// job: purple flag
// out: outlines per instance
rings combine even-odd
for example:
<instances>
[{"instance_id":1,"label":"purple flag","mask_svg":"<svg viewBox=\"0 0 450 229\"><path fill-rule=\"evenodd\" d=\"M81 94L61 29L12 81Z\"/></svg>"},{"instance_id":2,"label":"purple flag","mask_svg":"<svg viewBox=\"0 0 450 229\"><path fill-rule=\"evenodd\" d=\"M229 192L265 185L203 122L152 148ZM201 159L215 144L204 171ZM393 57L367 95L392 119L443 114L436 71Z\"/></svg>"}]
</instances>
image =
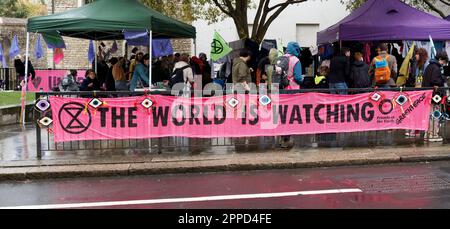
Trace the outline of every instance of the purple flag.
<instances>
[{"instance_id":1,"label":"purple flag","mask_svg":"<svg viewBox=\"0 0 450 229\"><path fill-rule=\"evenodd\" d=\"M124 31L124 35L126 42L127 40L128 45L137 46L148 46L149 44L149 37L147 32L145 31Z\"/></svg>"},{"instance_id":2,"label":"purple flag","mask_svg":"<svg viewBox=\"0 0 450 229\"><path fill-rule=\"evenodd\" d=\"M35 55L37 59L43 58L44 54L41 42L41 36L38 36L38 38L36 42L35 49Z\"/></svg>"},{"instance_id":3,"label":"purple flag","mask_svg":"<svg viewBox=\"0 0 450 229\"><path fill-rule=\"evenodd\" d=\"M88 59L89 63L92 63L94 61L95 57L94 44L92 40L90 40L89 47L88 55Z\"/></svg>"},{"instance_id":4,"label":"purple flag","mask_svg":"<svg viewBox=\"0 0 450 229\"><path fill-rule=\"evenodd\" d=\"M173 54L173 50L172 45L170 41L170 39L154 39L152 42L152 53L153 57L158 57L165 56Z\"/></svg>"},{"instance_id":5,"label":"purple flag","mask_svg":"<svg viewBox=\"0 0 450 229\"><path fill-rule=\"evenodd\" d=\"M6 58L4 55L2 44L0 41L0 60L2 64L2 67L5 68L7 67Z\"/></svg>"},{"instance_id":6,"label":"purple flag","mask_svg":"<svg viewBox=\"0 0 450 229\"><path fill-rule=\"evenodd\" d=\"M14 35L14 37L11 45L10 52L9 51L10 58L14 58L18 55L20 54L20 50L18 40L17 35Z\"/></svg>"}]
</instances>

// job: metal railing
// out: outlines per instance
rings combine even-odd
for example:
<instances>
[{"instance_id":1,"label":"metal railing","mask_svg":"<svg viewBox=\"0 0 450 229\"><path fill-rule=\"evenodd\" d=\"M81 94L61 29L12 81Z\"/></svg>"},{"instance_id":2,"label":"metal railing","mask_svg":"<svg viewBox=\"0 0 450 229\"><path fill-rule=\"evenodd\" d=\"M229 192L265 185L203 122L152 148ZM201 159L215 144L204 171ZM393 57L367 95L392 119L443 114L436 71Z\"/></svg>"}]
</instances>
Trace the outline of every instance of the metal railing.
<instances>
[{"instance_id":1,"label":"metal railing","mask_svg":"<svg viewBox=\"0 0 450 229\"><path fill-rule=\"evenodd\" d=\"M180 137L170 137L146 139L138 140L134 139L114 140L79 141L60 143L55 143L53 139L53 133L49 132L46 128L42 128L36 121L36 131L37 157L40 159L45 152L56 152L60 153L69 152L110 152L114 151L123 152L134 152L165 153L182 152L195 154L203 152L210 153L242 152L253 151L261 151L279 148L279 141L280 137L258 137L236 138L219 138L203 139ZM424 131L407 135L411 131L403 130L385 130L381 131L374 131L347 133L319 134L292 136L296 148L302 149L311 148L329 148L336 147L340 148L353 147L386 147L408 145L421 145L425 144L424 138L426 137ZM42 97L53 96L84 97L107 97L142 96L147 92L51 92L49 93L41 92L36 94L36 100ZM448 125L449 119L439 119L440 134L444 139L443 143L447 143L450 139L450 130ZM280 94L286 94L316 92L327 93L334 91L329 89L308 89L302 90L280 91ZM393 88L389 89L377 89L377 91L414 91L429 90L433 88ZM348 89L349 94L356 93L374 92L376 89ZM151 92L155 94L170 95L170 92ZM439 89L442 93L447 93L450 88L443 88ZM35 112L35 121L39 119L40 112Z\"/></svg>"},{"instance_id":2,"label":"metal railing","mask_svg":"<svg viewBox=\"0 0 450 229\"><path fill-rule=\"evenodd\" d=\"M16 72L14 68L0 68L0 90L13 90L18 86L16 81Z\"/></svg>"}]
</instances>

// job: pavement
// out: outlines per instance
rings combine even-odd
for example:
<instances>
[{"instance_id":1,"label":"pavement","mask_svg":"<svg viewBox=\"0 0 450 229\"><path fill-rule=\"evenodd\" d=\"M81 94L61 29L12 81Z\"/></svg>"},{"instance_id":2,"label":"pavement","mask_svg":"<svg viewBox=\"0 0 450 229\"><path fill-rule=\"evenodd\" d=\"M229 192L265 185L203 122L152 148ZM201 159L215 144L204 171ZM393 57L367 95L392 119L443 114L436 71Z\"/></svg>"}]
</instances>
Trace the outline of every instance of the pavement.
<instances>
[{"instance_id":1,"label":"pavement","mask_svg":"<svg viewBox=\"0 0 450 229\"><path fill-rule=\"evenodd\" d=\"M272 209L433 209L450 209L450 161L425 163L403 163L387 165L347 166L328 168L314 168L205 173L166 174L162 175L126 176L79 178L72 178L0 182L0 209L76 209L80 208L123 209ZM394 220L402 224L411 220L411 216L402 220L400 215L396 214ZM273 221L280 221L279 216L273 214ZM214 214L211 212L199 212L203 215ZM386 217L376 215L380 219L386 221ZM169 222L179 217L168 218ZM179 214L184 216L186 212L183 211ZM348 222L353 222L354 216ZM317 220L312 221L317 224Z\"/></svg>"},{"instance_id":2,"label":"pavement","mask_svg":"<svg viewBox=\"0 0 450 229\"><path fill-rule=\"evenodd\" d=\"M45 155L41 161L36 158L36 150L35 130L33 126L27 126L25 130L15 126L0 128L0 180L18 180L80 177L121 176L208 172L260 170L306 168L399 163L404 162L420 162L450 160L450 146L442 143L418 144L378 147L355 147L345 148L341 147L327 148L294 148L290 150L272 149L260 150L245 152L229 150L225 152L217 153L210 149L207 153L190 154L185 152L177 152L164 154L136 152L86 152L82 153L76 152L53 152Z\"/></svg>"}]
</instances>

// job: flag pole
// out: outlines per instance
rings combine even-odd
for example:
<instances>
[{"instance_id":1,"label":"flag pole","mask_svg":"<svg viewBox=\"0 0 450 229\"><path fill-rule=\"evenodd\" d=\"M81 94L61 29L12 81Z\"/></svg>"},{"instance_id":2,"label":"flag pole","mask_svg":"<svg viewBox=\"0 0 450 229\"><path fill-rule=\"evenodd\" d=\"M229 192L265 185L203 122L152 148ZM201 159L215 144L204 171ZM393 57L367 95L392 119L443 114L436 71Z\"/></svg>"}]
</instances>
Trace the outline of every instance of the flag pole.
<instances>
[{"instance_id":1,"label":"flag pole","mask_svg":"<svg viewBox=\"0 0 450 229\"><path fill-rule=\"evenodd\" d=\"M152 30L150 30L149 33L149 90L153 89L152 88L152 58L153 60L152 55L152 41L153 37Z\"/></svg>"},{"instance_id":2,"label":"flag pole","mask_svg":"<svg viewBox=\"0 0 450 229\"><path fill-rule=\"evenodd\" d=\"M98 52L97 47L97 40L95 40L94 45L94 60L95 64L94 65L96 75L98 73L97 68L98 56L97 58L98 53L96 52Z\"/></svg>"},{"instance_id":3,"label":"flag pole","mask_svg":"<svg viewBox=\"0 0 450 229\"><path fill-rule=\"evenodd\" d=\"M28 69L29 57L29 40L30 42L29 32L27 32L26 42L26 46L25 65L25 73L24 80L25 78L25 83L22 89L22 122L24 129L25 127L25 120L26 100L26 96L28 81L28 75L29 67Z\"/></svg>"}]
</instances>

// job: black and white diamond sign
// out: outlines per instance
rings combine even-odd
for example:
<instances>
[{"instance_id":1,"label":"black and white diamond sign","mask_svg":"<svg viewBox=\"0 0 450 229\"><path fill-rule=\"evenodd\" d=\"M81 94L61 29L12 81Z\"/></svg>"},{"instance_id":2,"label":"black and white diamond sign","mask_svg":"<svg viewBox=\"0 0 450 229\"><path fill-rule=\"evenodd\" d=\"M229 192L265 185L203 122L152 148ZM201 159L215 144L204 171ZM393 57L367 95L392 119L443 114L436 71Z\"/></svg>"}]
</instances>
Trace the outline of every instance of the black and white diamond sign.
<instances>
[{"instance_id":1,"label":"black and white diamond sign","mask_svg":"<svg viewBox=\"0 0 450 229\"><path fill-rule=\"evenodd\" d=\"M48 126L52 124L53 120L52 119L48 117L46 117L42 118L39 122L40 124L44 126Z\"/></svg>"},{"instance_id":2,"label":"black and white diamond sign","mask_svg":"<svg viewBox=\"0 0 450 229\"><path fill-rule=\"evenodd\" d=\"M434 110L436 111L433 111L432 116L434 119L440 119L442 117L442 113L438 110Z\"/></svg>"},{"instance_id":3,"label":"black and white diamond sign","mask_svg":"<svg viewBox=\"0 0 450 229\"><path fill-rule=\"evenodd\" d=\"M90 106L96 109L97 108L103 105L103 102L100 100L96 98L95 98L91 100L89 104Z\"/></svg>"},{"instance_id":4,"label":"black and white diamond sign","mask_svg":"<svg viewBox=\"0 0 450 229\"><path fill-rule=\"evenodd\" d=\"M46 100L42 99L38 101L35 106L36 106L37 109L43 112L49 109L50 107L50 103Z\"/></svg>"},{"instance_id":5,"label":"black and white diamond sign","mask_svg":"<svg viewBox=\"0 0 450 229\"><path fill-rule=\"evenodd\" d=\"M261 96L259 100L260 104L264 106L266 106L270 104L272 102L269 96L265 95L263 96Z\"/></svg>"},{"instance_id":6,"label":"black and white diamond sign","mask_svg":"<svg viewBox=\"0 0 450 229\"><path fill-rule=\"evenodd\" d=\"M372 93L371 99L376 102L377 102L383 97L378 93L374 93L373 95Z\"/></svg>"},{"instance_id":7,"label":"black and white diamond sign","mask_svg":"<svg viewBox=\"0 0 450 229\"><path fill-rule=\"evenodd\" d=\"M435 95L432 99L436 104L440 103L442 101L442 97L439 95Z\"/></svg>"},{"instance_id":8,"label":"black and white diamond sign","mask_svg":"<svg viewBox=\"0 0 450 229\"><path fill-rule=\"evenodd\" d=\"M147 98L143 100L141 104L144 108L148 109L152 107L154 103L153 102L153 101Z\"/></svg>"},{"instance_id":9,"label":"black and white diamond sign","mask_svg":"<svg viewBox=\"0 0 450 229\"><path fill-rule=\"evenodd\" d=\"M236 108L239 104L240 103L238 99L234 98L230 99L228 102L228 106L229 104L232 108Z\"/></svg>"},{"instance_id":10,"label":"black and white diamond sign","mask_svg":"<svg viewBox=\"0 0 450 229\"><path fill-rule=\"evenodd\" d=\"M398 105L403 106L408 100L406 96L405 95L401 95L397 97L395 101Z\"/></svg>"}]
</instances>

